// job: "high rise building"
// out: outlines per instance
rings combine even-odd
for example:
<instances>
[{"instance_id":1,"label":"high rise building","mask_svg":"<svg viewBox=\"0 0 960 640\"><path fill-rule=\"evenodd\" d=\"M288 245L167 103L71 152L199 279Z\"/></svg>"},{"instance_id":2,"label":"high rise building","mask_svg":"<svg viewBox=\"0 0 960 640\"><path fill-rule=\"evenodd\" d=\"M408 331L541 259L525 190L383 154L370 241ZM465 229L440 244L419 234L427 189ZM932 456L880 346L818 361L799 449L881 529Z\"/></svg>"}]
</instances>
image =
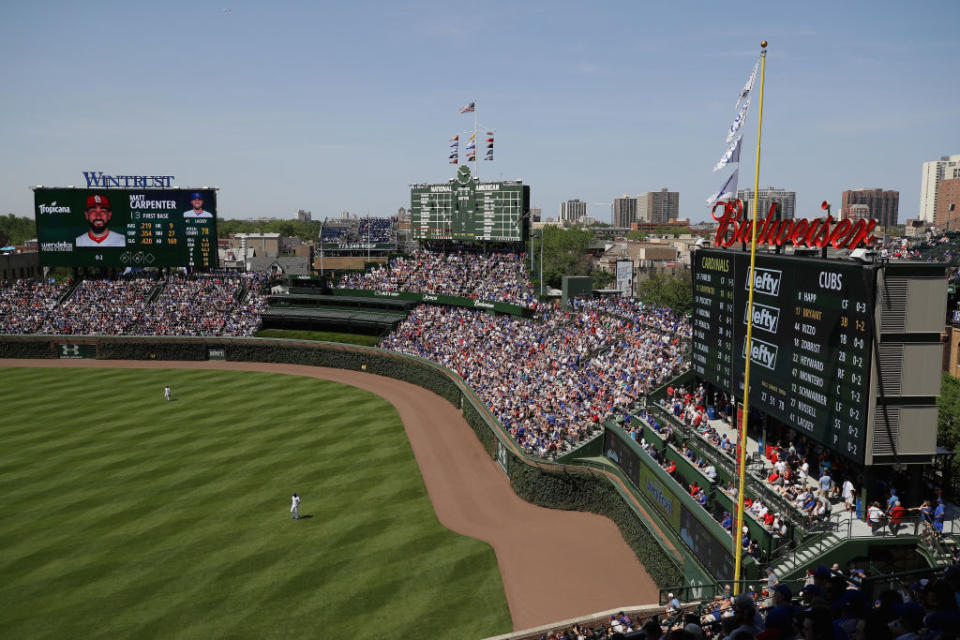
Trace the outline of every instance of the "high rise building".
<instances>
[{"instance_id":1,"label":"high rise building","mask_svg":"<svg viewBox=\"0 0 960 640\"><path fill-rule=\"evenodd\" d=\"M560 218L561 223L574 223L578 221L586 215L586 207L587 203L578 199L574 199L561 203Z\"/></svg>"},{"instance_id":2,"label":"high rise building","mask_svg":"<svg viewBox=\"0 0 960 640\"><path fill-rule=\"evenodd\" d=\"M758 205L757 216L758 220L764 220L772 204L776 202L780 204L782 219L793 219L795 215L795 208L796 192L773 187L758 190ZM739 189L736 196L743 202L745 215L749 217L753 215L752 203L753 195L753 189Z\"/></svg>"},{"instance_id":3,"label":"high rise building","mask_svg":"<svg viewBox=\"0 0 960 640\"><path fill-rule=\"evenodd\" d=\"M870 205L866 204L853 204L848 207L842 209L840 219L847 219L853 222L860 220L868 220L872 218L871 209Z\"/></svg>"},{"instance_id":4,"label":"high rise building","mask_svg":"<svg viewBox=\"0 0 960 640\"><path fill-rule=\"evenodd\" d=\"M856 205L867 205L869 209L869 218L877 219L879 227L895 226L898 220L899 200L899 192L892 190L885 191L879 188L860 188L851 190L847 190L842 193L842 201L838 219L848 218L853 219L851 215L851 206Z\"/></svg>"},{"instance_id":5,"label":"high rise building","mask_svg":"<svg viewBox=\"0 0 960 640\"><path fill-rule=\"evenodd\" d=\"M637 198L637 222L649 222L659 224L665 224L672 220L679 219L679 192L673 192L663 187L660 191L644 193Z\"/></svg>"},{"instance_id":6,"label":"high rise building","mask_svg":"<svg viewBox=\"0 0 960 640\"><path fill-rule=\"evenodd\" d=\"M948 179L960 178L960 153L948 156L941 156L940 160L923 163L920 208L918 215L920 219L932 224L936 218L936 207L938 184L941 180Z\"/></svg>"},{"instance_id":7,"label":"high rise building","mask_svg":"<svg viewBox=\"0 0 960 640\"><path fill-rule=\"evenodd\" d=\"M542 214L542 209L539 207L531 207L529 211L532 222L541 222Z\"/></svg>"},{"instance_id":8,"label":"high rise building","mask_svg":"<svg viewBox=\"0 0 960 640\"><path fill-rule=\"evenodd\" d=\"M938 229L949 230L960 230L960 177L941 180L938 184L937 192L935 224Z\"/></svg>"},{"instance_id":9,"label":"high rise building","mask_svg":"<svg viewBox=\"0 0 960 640\"><path fill-rule=\"evenodd\" d=\"M621 197L615 198L612 204L612 224L614 227L629 228L632 223L637 221L638 217L638 199L625 194Z\"/></svg>"}]
</instances>

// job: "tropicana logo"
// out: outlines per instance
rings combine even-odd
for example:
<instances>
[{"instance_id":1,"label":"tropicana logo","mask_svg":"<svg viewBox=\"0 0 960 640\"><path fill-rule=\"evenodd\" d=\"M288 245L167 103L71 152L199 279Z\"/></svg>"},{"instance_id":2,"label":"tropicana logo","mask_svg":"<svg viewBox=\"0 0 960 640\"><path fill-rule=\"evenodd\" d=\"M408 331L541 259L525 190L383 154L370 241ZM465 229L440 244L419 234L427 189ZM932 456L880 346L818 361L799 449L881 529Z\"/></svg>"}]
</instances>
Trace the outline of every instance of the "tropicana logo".
<instances>
[{"instance_id":1,"label":"tropicana logo","mask_svg":"<svg viewBox=\"0 0 960 640\"><path fill-rule=\"evenodd\" d=\"M44 205L42 204L38 207L40 214L70 214L72 209L68 206L58 206L58 202L54 201L49 205Z\"/></svg>"}]
</instances>

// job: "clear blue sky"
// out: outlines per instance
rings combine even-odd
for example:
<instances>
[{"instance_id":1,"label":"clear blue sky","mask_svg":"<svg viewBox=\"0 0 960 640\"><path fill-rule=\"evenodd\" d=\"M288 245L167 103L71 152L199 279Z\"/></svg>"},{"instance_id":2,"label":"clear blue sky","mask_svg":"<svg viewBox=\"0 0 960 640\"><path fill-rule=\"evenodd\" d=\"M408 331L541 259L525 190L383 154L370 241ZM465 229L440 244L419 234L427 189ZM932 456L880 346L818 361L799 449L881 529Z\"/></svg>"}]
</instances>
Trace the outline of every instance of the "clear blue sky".
<instances>
[{"instance_id":1,"label":"clear blue sky","mask_svg":"<svg viewBox=\"0 0 960 640\"><path fill-rule=\"evenodd\" d=\"M82 185L84 169L119 174L175 175L177 186L220 186L219 215L226 218L291 217L301 207L321 218L344 211L385 216L408 204L410 183L446 181L455 171L447 162L447 139L474 123L458 109L476 97L481 124L496 129L496 160L481 163L481 178L523 179L545 216L557 216L560 202L575 197L590 203L588 213L607 221L612 198L668 187L680 192L681 215L697 221L707 218L706 198L719 187L726 172L714 173L737 97L765 38L769 41L760 184L797 190L798 215L815 216L823 198L839 204L842 190L861 186L900 190L900 222L917 214L922 163L960 150L959 2L640 2L231 2L4 2L0 10L0 213L32 214L31 185ZM756 99L747 126L740 186L753 186Z\"/></svg>"}]
</instances>

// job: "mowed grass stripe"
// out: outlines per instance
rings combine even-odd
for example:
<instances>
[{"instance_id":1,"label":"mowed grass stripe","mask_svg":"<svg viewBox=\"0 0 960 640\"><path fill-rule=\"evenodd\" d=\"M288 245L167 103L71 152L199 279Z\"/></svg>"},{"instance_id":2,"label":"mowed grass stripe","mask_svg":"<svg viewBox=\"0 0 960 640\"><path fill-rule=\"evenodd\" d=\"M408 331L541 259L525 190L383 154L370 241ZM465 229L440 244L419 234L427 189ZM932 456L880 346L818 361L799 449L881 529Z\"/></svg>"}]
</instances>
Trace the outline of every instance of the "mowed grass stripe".
<instances>
[{"instance_id":1,"label":"mowed grass stripe","mask_svg":"<svg viewBox=\"0 0 960 640\"><path fill-rule=\"evenodd\" d=\"M0 604L0 637L280 637L334 634L346 637L479 637L509 631L510 621L494 555L488 545L450 532L438 524L398 416L390 405L372 394L324 381L271 374L202 371L6 369L0 432L0 501L6 514L0 521ZM303 494L302 514L314 516L294 523L288 515L290 491ZM163 401L163 385L173 386L175 402Z\"/></svg>"}]
</instances>

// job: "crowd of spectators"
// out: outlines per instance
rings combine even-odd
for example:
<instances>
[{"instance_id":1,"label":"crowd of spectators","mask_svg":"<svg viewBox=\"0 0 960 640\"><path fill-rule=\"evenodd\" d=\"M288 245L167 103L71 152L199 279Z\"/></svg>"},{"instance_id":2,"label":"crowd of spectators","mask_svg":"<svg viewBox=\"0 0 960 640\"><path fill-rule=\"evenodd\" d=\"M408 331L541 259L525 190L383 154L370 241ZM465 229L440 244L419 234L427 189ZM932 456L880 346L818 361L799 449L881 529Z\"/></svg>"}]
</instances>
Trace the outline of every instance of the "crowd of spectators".
<instances>
[{"instance_id":1,"label":"crowd of spectators","mask_svg":"<svg viewBox=\"0 0 960 640\"><path fill-rule=\"evenodd\" d=\"M843 460L832 455L827 448L787 429L782 435L789 438L784 445L782 440L764 447L765 464L760 467L756 480L765 484L780 500L762 497L749 492L745 496L745 504L750 514L777 538L787 534L786 520L808 529L820 526L839 510L852 514L857 510L855 476ZM725 422L733 408L721 394L715 394L713 404L709 404L705 386L689 390L667 388L668 395L658 403L662 409L687 427L687 434L697 434L698 447L710 446L734 463L738 435L729 428L716 429L708 414L708 406L720 410L713 414ZM938 538L942 537L946 512L943 500L938 497L913 508L902 505L896 489L890 488L886 504L862 505L873 535L896 535L905 529L911 512L917 512L918 533ZM715 467L691 450L668 421L660 419L652 412L642 411L640 415L665 442L674 446L713 483L716 479ZM633 439L639 439L642 447L657 459L657 451L643 439L641 426L628 424L624 426ZM735 501L738 490L730 482L722 491ZM717 518L728 531L733 531L728 513ZM789 518L784 517L785 511L792 511Z\"/></svg>"},{"instance_id":2,"label":"crowd of spectators","mask_svg":"<svg viewBox=\"0 0 960 640\"><path fill-rule=\"evenodd\" d=\"M164 285L156 299L145 307L125 332L132 335L221 336L251 336L258 328L261 314L266 306L266 296L259 292L259 286L248 287L243 301L238 301L244 290L242 281L235 276L218 276L198 278L189 278L182 276L171 276Z\"/></svg>"},{"instance_id":3,"label":"crowd of spectators","mask_svg":"<svg viewBox=\"0 0 960 640\"><path fill-rule=\"evenodd\" d=\"M321 227L320 239L322 243L331 243L350 242L352 237L354 237L352 226L326 223Z\"/></svg>"},{"instance_id":4,"label":"crowd of spectators","mask_svg":"<svg viewBox=\"0 0 960 640\"><path fill-rule=\"evenodd\" d=\"M552 458L576 447L602 430L601 421L611 416L615 409L623 409L687 365L678 333L686 332L686 327L667 335L658 326L674 321L679 325L686 323L665 309L633 307L634 317L615 316L605 311L602 301L576 300L572 309L546 308L533 321L509 316L494 316L470 309L421 305L381 343L381 347L428 358L457 372L496 416L521 447L530 454Z\"/></svg>"},{"instance_id":5,"label":"crowd of spectators","mask_svg":"<svg viewBox=\"0 0 960 640\"><path fill-rule=\"evenodd\" d=\"M59 298L69 285L65 283L56 283L21 279L10 283L0 283L0 334L27 334L36 333L42 325L47 315L55 306Z\"/></svg>"},{"instance_id":6,"label":"crowd of spectators","mask_svg":"<svg viewBox=\"0 0 960 640\"><path fill-rule=\"evenodd\" d=\"M68 286L25 281L0 286L0 333L17 334L36 333L58 335L224 335L237 336L252 335L259 326L261 313L266 307L266 295L262 292L267 274L239 277L235 275L214 274L196 279L173 274L167 281L142 278L107 280L84 280L61 304L56 303Z\"/></svg>"},{"instance_id":7,"label":"crowd of spectators","mask_svg":"<svg viewBox=\"0 0 960 640\"><path fill-rule=\"evenodd\" d=\"M660 640L908 640L949 640L960 636L960 566L948 567L944 573L930 572L923 577L888 579L872 584L865 570L852 564L845 570L835 564L831 569L823 565L808 569L806 579L789 584L780 581L771 569L757 587L751 586L736 596L727 585L720 594L705 600L683 604L671 593L664 609L653 616L627 615L621 612L598 624L576 624L540 635L541 640L597 640L602 638Z\"/></svg>"},{"instance_id":8,"label":"crowd of spectators","mask_svg":"<svg viewBox=\"0 0 960 640\"><path fill-rule=\"evenodd\" d=\"M364 243L382 244L393 241L394 220L390 218L363 218L352 221L325 222L321 229L320 239L322 243L336 245L341 244Z\"/></svg>"},{"instance_id":9,"label":"crowd of spectators","mask_svg":"<svg viewBox=\"0 0 960 640\"><path fill-rule=\"evenodd\" d=\"M536 309L537 302L523 262L523 254L507 253L481 253L459 252L447 254L426 250L414 252L410 257L394 257L388 263L363 273L346 275L337 286L344 289L360 289L382 291L394 291L456 296L513 304Z\"/></svg>"},{"instance_id":10,"label":"crowd of spectators","mask_svg":"<svg viewBox=\"0 0 960 640\"><path fill-rule=\"evenodd\" d=\"M48 312L38 333L72 335L89 334L122 335L127 333L127 329L139 316L157 282L149 279L133 279L129 280L84 280L63 303Z\"/></svg>"},{"instance_id":11,"label":"crowd of spectators","mask_svg":"<svg viewBox=\"0 0 960 640\"><path fill-rule=\"evenodd\" d=\"M364 218L359 221L357 235L360 241L377 244L390 242L392 239L393 224L391 219L387 218Z\"/></svg>"}]
</instances>

